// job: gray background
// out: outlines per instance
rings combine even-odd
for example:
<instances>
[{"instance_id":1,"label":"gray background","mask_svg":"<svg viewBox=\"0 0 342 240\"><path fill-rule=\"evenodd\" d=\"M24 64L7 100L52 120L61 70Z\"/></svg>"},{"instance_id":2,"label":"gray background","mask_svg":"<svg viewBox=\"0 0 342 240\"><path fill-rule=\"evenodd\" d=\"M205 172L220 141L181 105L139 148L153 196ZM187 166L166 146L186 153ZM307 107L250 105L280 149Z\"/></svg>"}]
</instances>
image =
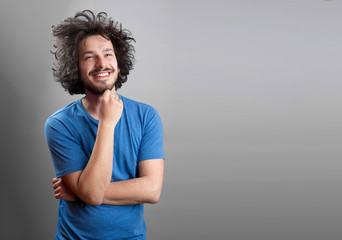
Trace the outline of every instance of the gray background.
<instances>
[{"instance_id":1,"label":"gray background","mask_svg":"<svg viewBox=\"0 0 342 240\"><path fill-rule=\"evenodd\" d=\"M54 171L44 137L43 128L45 119L55 111L81 96L70 96L53 80L51 70L53 57L49 52L52 48L50 26L82 9L104 10L131 30L136 40L136 65L119 94L153 105L162 116L165 133L166 173L162 199L157 205L145 206L149 240L183 239L284 240L342 239L341 146L342 140L341 115L342 13L342 0L309 0L179 1L111 1L107 0L51 1L4 1L0 2L0 45L1 117L1 232L1 239L54 239L58 202L54 199L51 181Z\"/></svg>"}]
</instances>

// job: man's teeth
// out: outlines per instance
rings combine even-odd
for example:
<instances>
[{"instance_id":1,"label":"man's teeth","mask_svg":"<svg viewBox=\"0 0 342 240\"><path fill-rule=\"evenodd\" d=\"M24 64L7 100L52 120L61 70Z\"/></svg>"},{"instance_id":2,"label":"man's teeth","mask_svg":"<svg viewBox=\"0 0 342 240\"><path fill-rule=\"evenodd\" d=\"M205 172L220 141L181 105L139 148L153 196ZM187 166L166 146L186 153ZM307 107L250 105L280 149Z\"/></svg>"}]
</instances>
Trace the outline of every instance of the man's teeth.
<instances>
[{"instance_id":1,"label":"man's teeth","mask_svg":"<svg viewBox=\"0 0 342 240\"><path fill-rule=\"evenodd\" d=\"M108 76L109 75L108 71L107 73L100 73L96 75L100 77Z\"/></svg>"}]
</instances>

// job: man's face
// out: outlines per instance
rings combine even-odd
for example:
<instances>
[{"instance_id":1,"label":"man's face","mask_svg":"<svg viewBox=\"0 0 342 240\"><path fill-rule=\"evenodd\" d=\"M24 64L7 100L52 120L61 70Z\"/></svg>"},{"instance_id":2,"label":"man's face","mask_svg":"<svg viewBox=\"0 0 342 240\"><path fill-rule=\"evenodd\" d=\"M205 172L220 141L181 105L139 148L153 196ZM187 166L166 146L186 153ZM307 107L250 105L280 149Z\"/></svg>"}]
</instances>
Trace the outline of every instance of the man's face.
<instances>
[{"instance_id":1,"label":"man's face","mask_svg":"<svg viewBox=\"0 0 342 240\"><path fill-rule=\"evenodd\" d=\"M99 35L93 35L81 40L78 46L79 62L79 74L82 81L84 85L86 93L89 92L96 95L102 95L105 90L113 88L119 72L119 70L113 46L111 41Z\"/></svg>"}]
</instances>

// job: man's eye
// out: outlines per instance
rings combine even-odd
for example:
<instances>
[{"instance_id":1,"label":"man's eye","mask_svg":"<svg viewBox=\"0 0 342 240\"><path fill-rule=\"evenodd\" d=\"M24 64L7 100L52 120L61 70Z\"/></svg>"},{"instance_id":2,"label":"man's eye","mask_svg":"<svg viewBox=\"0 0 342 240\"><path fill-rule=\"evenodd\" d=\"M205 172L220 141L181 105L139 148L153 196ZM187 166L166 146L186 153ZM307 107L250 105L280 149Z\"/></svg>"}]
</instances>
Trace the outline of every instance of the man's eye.
<instances>
[{"instance_id":1,"label":"man's eye","mask_svg":"<svg viewBox=\"0 0 342 240\"><path fill-rule=\"evenodd\" d=\"M92 56L86 56L85 58L86 60L95 58Z\"/></svg>"},{"instance_id":2,"label":"man's eye","mask_svg":"<svg viewBox=\"0 0 342 240\"><path fill-rule=\"evenodd\" d=\"M110 53L108 53L104 56L114 56Z\"/></svg>"}]
</instances>

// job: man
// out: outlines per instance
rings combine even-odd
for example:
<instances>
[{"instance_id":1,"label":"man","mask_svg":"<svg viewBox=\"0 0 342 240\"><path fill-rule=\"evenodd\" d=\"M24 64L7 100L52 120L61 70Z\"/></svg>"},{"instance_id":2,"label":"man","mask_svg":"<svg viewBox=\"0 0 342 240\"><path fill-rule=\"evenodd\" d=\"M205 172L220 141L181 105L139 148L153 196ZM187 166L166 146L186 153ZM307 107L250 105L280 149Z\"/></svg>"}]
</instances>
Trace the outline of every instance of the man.
<instances>
[{"instance_id":1,"label":"man","mask_svg":"<svg viewBox=\"0 0 342 240\"><path fill-rule=\"evenodd\" d=\"M134 39L130 36L130 32L122 28L104 13L100 13L95 16L91 11L83 11L53 27L53 35L56 39L54 44L56 61L53 71L55 77L70 94L85 94L85 96L61 109L48 118L45 125L45 135L53 161L57 178L53 180L56 198L60 199L59 204L56 239L146 239L146 229L143 217L143 203L158 203L162 188L164 167L163 132L160 118L154 107L134 101L115 93L127 79L129 72L133 67L134 49L131 43Z\"/></svg>"}]
</instances>

